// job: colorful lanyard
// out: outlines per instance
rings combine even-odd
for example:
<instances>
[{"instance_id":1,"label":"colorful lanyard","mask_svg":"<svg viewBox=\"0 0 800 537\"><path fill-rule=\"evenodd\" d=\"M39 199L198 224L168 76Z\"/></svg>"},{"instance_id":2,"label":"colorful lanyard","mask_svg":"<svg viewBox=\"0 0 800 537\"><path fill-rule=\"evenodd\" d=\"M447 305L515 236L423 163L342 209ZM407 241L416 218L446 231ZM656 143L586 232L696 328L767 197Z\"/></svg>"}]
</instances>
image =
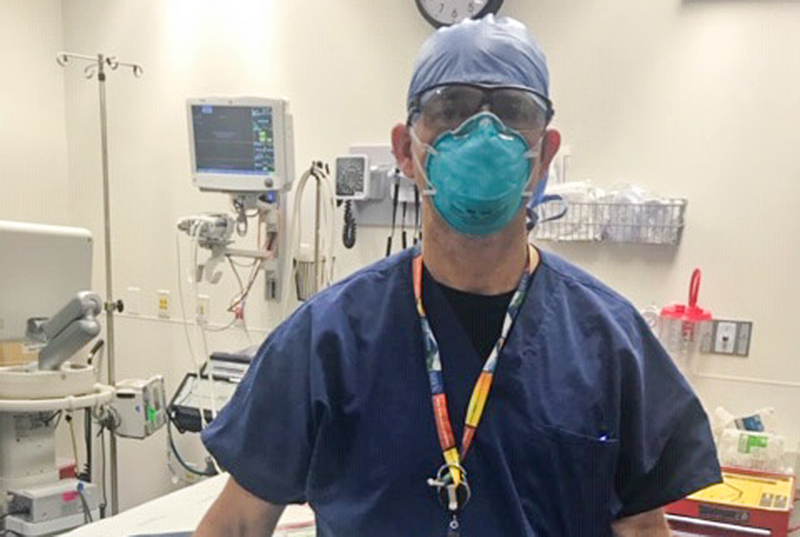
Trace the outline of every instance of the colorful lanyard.
<instances>
[{"instance_id":1,"label":"colorful lanyard","mask_svg":"<svg viewBox=\"0 0 800 537\"><path fill-rule=\"evenodd\" d=\"M438 344L429 322L423 304L422 289L423 258L420 251L413 260L413 279L415 299L425 342L425 355L432 397L434 414L438 435L448 473L453 487L457 488L462 482L463 467L460 465L469 450L488 398L499 356L504 348L511 329L525 300L534 269L535 250L530 245L526 267L517 288L509 304L505 317L500 337L494 346L473 389L466 415L460 453L457 448L449 416L446 396L444 389L441 358ZM457 510L451 505L450 510Z\"/></svg>"}]
</instances>

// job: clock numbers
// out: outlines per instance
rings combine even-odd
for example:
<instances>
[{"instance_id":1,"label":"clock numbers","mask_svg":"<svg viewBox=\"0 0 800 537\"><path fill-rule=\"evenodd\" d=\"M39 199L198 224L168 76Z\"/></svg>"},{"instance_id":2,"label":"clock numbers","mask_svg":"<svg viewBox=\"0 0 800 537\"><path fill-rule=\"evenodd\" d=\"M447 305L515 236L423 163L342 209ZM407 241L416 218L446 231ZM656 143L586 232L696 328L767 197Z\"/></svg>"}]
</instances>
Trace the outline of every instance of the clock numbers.
<instances>
[{"instance_id":1,"label":"clock numbers","mask_svg":"<svg viewBox=\"0 0 800 537\"><path fill-rule=\"evenodd\" d=\"M468 18L476 18L482 16L488 11L495 14L504 0L416 0L419 8L432 24L438 23L438 25L450 25Z\"/></svg>"}]
</instances>

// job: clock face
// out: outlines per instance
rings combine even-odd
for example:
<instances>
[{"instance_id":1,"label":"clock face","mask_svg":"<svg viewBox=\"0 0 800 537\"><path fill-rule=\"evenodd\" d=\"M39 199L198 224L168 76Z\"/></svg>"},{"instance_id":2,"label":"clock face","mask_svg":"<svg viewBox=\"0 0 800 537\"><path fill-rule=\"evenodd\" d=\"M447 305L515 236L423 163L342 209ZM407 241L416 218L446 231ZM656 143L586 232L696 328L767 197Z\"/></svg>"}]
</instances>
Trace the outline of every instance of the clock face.
<instances>
[{"instance_id":1,"label":"clock face","mask_svg":"<svg viewBox=\"0 0 800 537\"><path fill-rule=\"evenodd\" d=\"M484 10L488 7L490 3L495 3L488 0L417 0L418 5L428 21L437 26L441 26L454 24L465 19L483 15Z\"/></svg>"}]
</instances>

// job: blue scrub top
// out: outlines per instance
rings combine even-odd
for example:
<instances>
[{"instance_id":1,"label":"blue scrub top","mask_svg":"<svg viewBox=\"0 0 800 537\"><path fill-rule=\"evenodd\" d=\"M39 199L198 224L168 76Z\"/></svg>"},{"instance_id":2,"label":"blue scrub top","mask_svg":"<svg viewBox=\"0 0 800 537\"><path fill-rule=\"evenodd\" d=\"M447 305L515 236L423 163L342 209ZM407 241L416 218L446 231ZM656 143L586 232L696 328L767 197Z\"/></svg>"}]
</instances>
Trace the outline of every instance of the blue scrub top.
<instances>
[{"instance_id":1,"label":"blue scrub top","mask_svg":"<svg viewBox=\"0 0 800 537\"><path fill-rule=\"evenodd\" d=\"M489 400L470 453L464 463L474 495L459 518L462 536L610 536L613 520L654 509L720 480L720 471L706 414L693 392L633 306L600 282L554 255L543 252L529 293L500 360ZM310 299L268 337L236 394L201 437L210 452L244 489L273 504L309 502L316 513L319 537L429 537L445 535L448 517L427 482L443 463L435 426L423 352L423 342L412 289L411 249L362 270ZM456 437L460 439L468 400L483 363L437 285L424 286L424 302L441 350L449 409Z\"/></svg>"}]
</instances>

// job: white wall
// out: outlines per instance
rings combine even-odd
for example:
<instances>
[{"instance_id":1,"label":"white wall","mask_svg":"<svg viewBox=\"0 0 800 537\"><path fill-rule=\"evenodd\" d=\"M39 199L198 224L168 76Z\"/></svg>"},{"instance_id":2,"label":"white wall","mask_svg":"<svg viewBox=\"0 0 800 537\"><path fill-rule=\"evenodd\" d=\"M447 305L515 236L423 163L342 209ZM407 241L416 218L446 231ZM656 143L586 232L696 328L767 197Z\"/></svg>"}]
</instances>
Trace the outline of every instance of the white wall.
<instances>
[{"instance_id":1,"label":"white wall","mask_svg":"<svg viewBox=\"0 0 800 537\"><path fill-rule=\"evenodd\" d=\"M0 0L0 50L3 56L0 62L0 219L62 224L70 224L68 196L67 158L63 74L55 59L55 53L62 48L62 24L61 3L55 0Z\"/></svg>"},{"instance_id":2,"label":"white wall","mask_svg":"<svg viewBox=\"0 0 800 537\"><path fill-rule=\"evenodd\" d=\"M554 249L596 274L640 305L686 300L689 277L695 265L705 270L700 302L719 317L754 321L754 330L750 358L709 357L701 369L704 373L796 383L794 387L699 378L694 382L710 411L719 404L739 412L775 405L781 426L795 446L800 438L800 357L793 336L800 327L800 317L790 308L800 300L797 275L800 271L800 163L795 156L800 116L800 4L786 2L661 0L653 2L614 0L598 3L569 0L537 3L535 7L516 2L509 12L529 22L549 55L558 123L574 151L573 179L592 179L603 187L629 181L666 195L689 198L688 220L682 244L676 250L629 246L573 245Z\"/></svg>"},{"instance_id":3,"label":"white wall","mask_svg":"<svg viewBox=\"0 0 800 537\"><path fill-rule=\"evenodd\" d=\"M0 0L0 102L0 219L73 226L81 207L72 204L68 168L65 107L64 71L55 61L57 51L63 50L62 2L55 0ZM67 427L60 427L57 437L60 456L73 458ZM77 431L83 431L79 414Z\"/></svg>"},{"instance_id":4,"label":"white wall","mask_svg":"<svg viewBox=\"0 0 800 537\"><path fill-rule=\"evenodd\" d=\"M800 382L791 332L799 327L794 305L800 298L794 275L800 271L797 244L800 231L800 165L793 156L795 125L800 117L799 6L781 2L717 2L610 0L601 3L576 0L507 1L505 11L531 25L550 57L558 124L575 153L572 179L591 178L606 187L623 180L690 201L684 244L676 249L580 244L556 250L591 270L640 305L683 299L692 267L703 266L706 277L700 300L719 316L753 320L756 324L750 359L711 358L705 368L710 372ZM118 378L165 371L170 391L191 366L181 324L153 320L156 289L177 290L174 222L179 216L225 206L222 196L196 193L190 185L184 100L191 96L218 95L284 96L294 111L298 172L313 158L330 161L354 143L386 143L391 125L404 119L404 95L416 50L430 31L411 2L279 0L191 1L63 1L65 49L86 53L107 52L144 65L145 77L137 81L124 71L111 74L109 86L115 292L120 297L130 285L143 288L143 317L121 317L118 323ZM96 85L74 70L66 72L70 205L79 223L101 233ZM696 384L709 407L722 404L736 410L775 405L783 428L795 441L800 437L800 389L702 379ZM171 487L164 466L165 440L161 434L144 442L122 442L122 506L134 505ZM354 251L339 250L340 276L383 255L385 233L360 230L359 245ZM250 304L251 325L266 330L274 325L279 313L257 299ZM213 321L224 321L221 306L234 291L230 275L212 293ZM214 336L212 349L230 349L246 344L241 331ZM99 263L97 289L104 288Z\"/></svg>"},{"instance_id":5,"label":"white wall","mask_svg":"<svg viewBox=\"0 0 800 537\"><path fill-rule=\"evenodd\" d=\"M73 52L117 54L121 60L141 62L146 75L139 80L122 70L109 74L108 91L115 294L124 299L128 286L141 287L143 316L121 316L117 324L117 378L165 373L170 393L192 366L183 329L180 323L155 320L157 289L178 293L175 223L179 216L227 208L222 195L198 193L190 184L185 99L192 96L225 95L281 96L289 99L294 113L298 175L314 159L331 160L355 142L386 142L392 124L404 120L404 95L415 51L428 32L426 25L409 6L379 7L366 0L345 3L263 0L225 2L152 0L144 2L64 1L65 48ZM100 196L100 164L96 82L84 80L80 69L66 70L67 116L71 180L70 203L79 208L79 221L97 233L96 289L104 289L102 262L102 208ZM163 433L144 442L121 441L121 506L134 505L171 487L165 464L166 442ZM361 248L340 257L341 275L380 257L385 234L362 232L359 238ZM282 312L257 298L264 289L257 285L248 309L254 339L263 338ZM224 307L236 289L229 272L218 286L203 289L212 296L212 321L225 322ZM210 336L210 350L232 350L248 344L241 330ZM191 439L180 444L196 457ZM188 249L183 237L183 264L187 267Z\"/></svg>"}]
</instances>

